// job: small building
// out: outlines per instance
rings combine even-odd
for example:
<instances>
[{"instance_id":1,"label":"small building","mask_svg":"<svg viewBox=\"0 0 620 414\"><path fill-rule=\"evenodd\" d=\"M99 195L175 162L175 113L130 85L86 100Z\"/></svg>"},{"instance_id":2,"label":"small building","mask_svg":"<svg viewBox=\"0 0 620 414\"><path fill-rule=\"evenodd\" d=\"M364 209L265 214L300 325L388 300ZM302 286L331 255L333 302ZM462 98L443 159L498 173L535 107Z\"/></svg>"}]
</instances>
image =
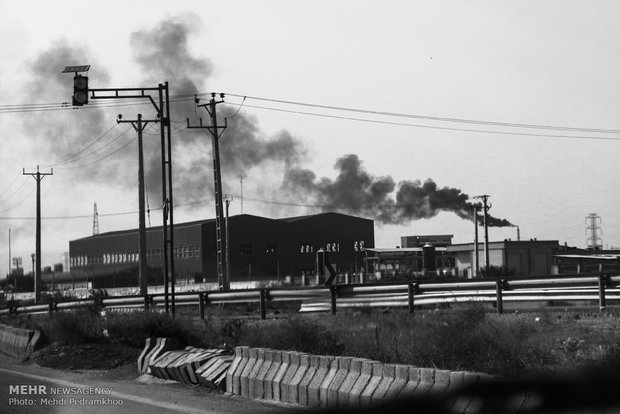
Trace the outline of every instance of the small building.
<instances>
[{"instance_id":1,"label":"small building","mask_svg":"<svg viewBox=\"0 0 620 414\"><path fill-rule=\"evenodd\" d=\"M558 249L559 245L557 240L539 241L534 239L527 241L517 241L507 240L496 242L489 242L489 267L500 275L519 276L547 275L552 274L553 258ZM448 245L448 252L454 256L458 275L467 278L475 277L474 266L475 249L474 243ZM485 258L484 243L478 243L478 262L480 270L485 267ZM478 272L478 276L482 273Z\"/></svg>"}]
</instances>

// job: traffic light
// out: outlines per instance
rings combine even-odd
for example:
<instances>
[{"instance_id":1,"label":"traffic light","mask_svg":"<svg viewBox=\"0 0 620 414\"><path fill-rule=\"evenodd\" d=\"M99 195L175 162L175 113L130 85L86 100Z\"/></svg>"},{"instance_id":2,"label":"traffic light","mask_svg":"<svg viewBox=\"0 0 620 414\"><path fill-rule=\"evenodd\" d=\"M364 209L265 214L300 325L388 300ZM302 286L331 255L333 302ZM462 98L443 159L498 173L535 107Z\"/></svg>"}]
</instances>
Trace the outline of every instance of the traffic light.
<instances>
[{"instance_id":1,"label":"traffic light","mask_svg":"<svg viewBox=\"0 0 620 414\"><path fill-rule=\"evenodd\" d=\"M73 106L82 106L88 103L88 77L79 75L74 76L74 88L72 102Z\"/></svg>"}]
</instances>

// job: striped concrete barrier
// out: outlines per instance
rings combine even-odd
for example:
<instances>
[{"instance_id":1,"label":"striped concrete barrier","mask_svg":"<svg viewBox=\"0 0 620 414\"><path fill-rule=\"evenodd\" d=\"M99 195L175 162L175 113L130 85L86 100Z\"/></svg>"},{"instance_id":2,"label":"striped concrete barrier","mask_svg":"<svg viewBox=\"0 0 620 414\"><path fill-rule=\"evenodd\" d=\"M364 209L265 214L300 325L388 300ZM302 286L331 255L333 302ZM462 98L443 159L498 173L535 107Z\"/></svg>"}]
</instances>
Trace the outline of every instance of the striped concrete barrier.
<instances>
[{"instance_id":1,"label":"striped concrete barrier","mask_svg":"<svg viewBox=\"0 0 620 414\"><path fill-rule=\"evenodd\" d=\"M361 369L360 374L349 392L349 398L348 405L352 407L358 407L361 403L361 397L365 389L368 385L370 381L373 374L373 367L378 363L370 360L366 360L361 362Z\"/></svg>"},{"instance_id":2,"label":"striped concrete barrier","mask_svg":"<svg viewBox=\"0 0 620 414\"><path fill-rule=\"evenodd\" d=\"M338 390L338 394L337 398L338 402L338 407L346 407L350 405L350 396L354 386L361 374L362 363L366 359L356 358L352 358L349 364L349 369L346 376Z\"/></svg>"},{"instance_id":3,"label":"striped concrete barrier","mask_svg":"<svg viewBox=\"0 0 620 414\"><path fill-rule=\"evenodd\" d=\"M282 379L280 382L280 401L285 402L291 402L291 385L293 378L298 370L300 365L301 353L295 352L290 352L289 357L290 361L287 369L284 374Z\"/></svg>"},{"instance_id":4,"label":"striped concrete barrier","mask_svg":"<svg viewBox=\"0 0 620 414\"><path fill-rule=\"evenodd\" d=\"M233 393L234 376L238 369L240 364L244 362L243 355L243 347L236 347L235 350L235 356L231 365L226 375L226 391L229 393Z\"/></svg>"},{"instance_id":5,"label":"striped concrete barrier","mask_svg":"<svg viewBox=\"0 0 620 414\"><path fill-rule=\"evenodd\" d=\"M380 402L384 400L389 389L396 379L396 364L384 364L382 368L382 376L381 380L377 386L375 390L371 396L371 402L375 403Z\"/></svg>"},{"instance_id":6,"label":"striped concrete barrier","mask_svg":"<svg viewBox=\"0 0 620 414\"><path fill-rule=\"evenodd\" d=\"M308 371L310 367L310 356L306 354L299 354L299 364L297 369L287 385L289 386L288 395L288 402L298 404L300 399L300 385L303 379Z\"/></svg>"},{"instance_id":7,"label":"striped concrete barrier","mask_svg":"<svg viewBox=\"0 0 620 414\"><path fill-rule=\"evenodd\" d=\"M269 349L264 349L261 355L260 351L258 356L263 358L263 359L259 369L255 377L250 377L250 398L261 399L265 398L265 383L267 374L273 362L273 356L274 352L279 352Z\"/></svg>"},{"instance_id":8,"label":"striped concrete barrier","mask_svg":"<svg viewBox=\"0 0 620 414\"><path fill-rule=\"evenodd\" d=\"M362 392L359 398L359 402L360 406L366 407L370 405L372 400L372 396L381 382L383 378L383 364L373 361L372 366L371 374L368 383Z\"/></svg>"},{"instance_id":9,"label":"striped concrete barrier","mask_svg":"<svg viewBox=\"0 0 620 414\"><path fill-rule=\"evenodd\" d=\"M299 384L297 388L298 403L302 405L309 405L308 392L309 386L315 375L319 367L319 357L314 355L309 355L309 365Z\"/></svg>"},{"instance_id":10,"label":"striped concrete barrier","mask_svg":"<svg viewBox=\"0 0 620 414\"><path fill-rule=\"evenodd\" d=\"M36 348L41 336L40 331L18 328L0 324L0 352L17 359L22 360L26 360Z\"/></svg>"},{"instance_id":11,"label":"striped concrete barrier","mask_svg":"<svg viewBox=\"0 0 620 414\"><path fill-rule=\"evenodd\" d=\"M272 355L272 362L265 376L263 383L264 395L264 399L268 400L273 399L274 378L275 378L282 364L282 351L277 351L273 350L275 351L271 351Z\"/></svg>"},{"instance_id":12,"label":"striped concrete barrier","mask_svg":"<svg viewBox=\"0 0 620 414\"><path fill-rule=\"evenodd\" d=\"M332 361L334 360L334 357L326 356L318 356L318 367L313 378L308 386L307 390L308 400L308 405L315 407L325 406L325 401L321 406L321 399L320 394L321 386L325 380L331 368Z\"/></svg>"},{"instance_id":13,"label":"striped concrete barrier","mask_svg":"<svg viewBox=\"0 0 620 414\"><path fill-rule=\"evenodd\" d=\"M149 351L145 355L141 362L142 362L140 367L140 360L139 363L139 368L143 369L142 373L151 373L150 367L152 363L164 353L171 350L177 350L181 348L180 344L175 340L171 338L156 338L155 343ZM152 341L151 339L149 346L151 345Z\"/></svg>"},{"instance_id":14,"label":"striped concrete barrier","mask_svg":"<svg viewBox=\"0 0 620 414\"><path fill-rule=\"evenodd\" d=\"M195 371L197 376L198 375L200 383L205 385L210 388L225 391L226 379L227 372L230 368L234 358L232 355L216 355Z\"/></svg>"},{"instance_id":15,"label":"striped concrete barrier","mask_svg":"<svg viewBox=\"0 0 620 414\"><path fill-rule=\"evenodd\" d=\"M291 356L292 352L288 351L281 351L282 355L282 360L280 365L273 379L272 386L273 390L272 395L272 399L278 401L283 401L281 393L281 384L286 373L290 365L291 361Z\"/></svg>"}]
</instances>

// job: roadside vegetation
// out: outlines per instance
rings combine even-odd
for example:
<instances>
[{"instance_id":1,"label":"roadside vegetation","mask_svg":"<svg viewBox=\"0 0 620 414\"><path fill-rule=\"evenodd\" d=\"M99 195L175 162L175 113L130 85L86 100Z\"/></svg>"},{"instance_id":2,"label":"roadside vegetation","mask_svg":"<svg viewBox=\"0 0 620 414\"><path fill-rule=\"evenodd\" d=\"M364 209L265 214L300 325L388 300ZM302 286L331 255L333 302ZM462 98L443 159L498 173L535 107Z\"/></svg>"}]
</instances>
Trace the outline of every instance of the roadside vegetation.
<instances>
[{"instance_id":1,"label":"roadside vegetation","mask_svg":"<svg viewBox=\"0 0 620 414\"><path fill-rule=\"evenodd\" d=\"M54 347L65 346L68 353L71 345L105 343L134 349L130 356L137 355L144 345L145 338L161 336L176 338L181 344L202 347L236 346L241 345L292 350L316 354L353 356L373 359L388 363L398 363L452 370L473 371L512 377L544 373L562 372L620 363L620 314L612 310L601 313L593 311L550 311L531 313L494 314L480 307L473 306L462 310L418 310L413 316L405 311L365 310L336 314L295 315L284 318L263 320L231 318L210 314L204 320L180 316L175 319L161 312L108 313L93 309L55 313L51 316L5 318L0 322L43 331L43 345Z\"/></svg>"}]
</instances>

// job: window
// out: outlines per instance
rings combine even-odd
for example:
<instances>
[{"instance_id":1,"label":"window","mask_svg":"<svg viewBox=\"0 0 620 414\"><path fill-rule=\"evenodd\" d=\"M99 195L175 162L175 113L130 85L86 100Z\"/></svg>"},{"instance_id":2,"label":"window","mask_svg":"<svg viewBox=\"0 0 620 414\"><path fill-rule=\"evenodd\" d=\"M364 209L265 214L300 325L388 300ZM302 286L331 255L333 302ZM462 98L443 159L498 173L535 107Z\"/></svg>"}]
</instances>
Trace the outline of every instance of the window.
<instances>
[{"instance_id":1,"label":"window","mask_svg":"<svg viewBox=\"0 0 620 414\"><path fill-rule=\"evenodd\" d=\"M325 246L325 250L332 253L339 252L340 247L338 242L327 242Z\"/></svg>"},{"instance_id":2,"label":"window","mask_svg":"<svg viewBox=\"0 0 620 414\"><path fill-rule=\"evenodd\" d=\"M198 258L200 257L200 248L197 244L195 247L195 257Z\"/></svg>"},{"instance_id":3,"label":"window","mask_svg":"<svg viewBox=\"0 0 620 414\"><path fill-rule=\"evenodd\" d=\"M280 248L279 243L272 242L266 244L266 253L269 254L277 254L280 252Z\"/></svg>"},{"instance_id":4,"label":"window","mask_svg":"<svg viewBox=\"0 0 620 414\"><path fill-rule=\"evenodd\" d=\"M300 245L300 253L314 253L313 243L311 242L301 242Z\"/></svg>"},{"instance_id":5,"label":"window","mask_svg":"<svg viewBox=\"0 0 620 414\"><path fill-rule=\"evenodd\" d=\"M194 246L189 246L188 249L188 257L193 258L194 256Z\"/></svg>"},{"instance_id":6,"label":"window","mask_svg":"<svg viewBox=\"0 0 620 414\"><path fill-rule=\"evenodd\" d=\"M241 243L240 246L240 254L243 255L253 255L254 251L254 245L251 243Z\"/></svg>"}]
</instances>

